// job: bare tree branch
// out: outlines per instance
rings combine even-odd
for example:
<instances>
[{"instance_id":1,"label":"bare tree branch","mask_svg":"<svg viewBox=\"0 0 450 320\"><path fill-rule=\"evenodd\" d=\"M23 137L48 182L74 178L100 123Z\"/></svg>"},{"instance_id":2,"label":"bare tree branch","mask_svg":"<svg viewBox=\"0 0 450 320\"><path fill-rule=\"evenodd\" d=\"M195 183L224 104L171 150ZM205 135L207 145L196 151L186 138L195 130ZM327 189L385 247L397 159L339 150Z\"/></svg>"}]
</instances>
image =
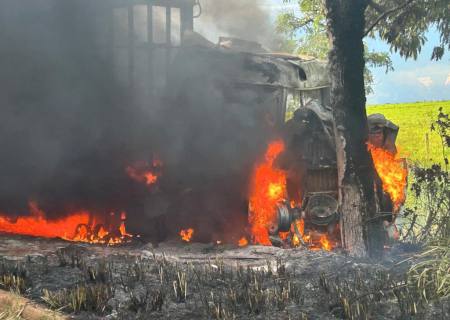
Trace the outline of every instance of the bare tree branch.
<instances>
[{"instance_id":1,"label":"bare tree branch","mask_svg":"<svg viewBox=\"0 0 450 320\"><path fill-rule=\"evenodd\" d=\"M384 19L391 14L403 9L415 1L413 0L409 0L404 3L392 9L386 11L379 16L371 26L367 29L366 30L363 36L363 37L367 36L380 21ZM373 1L369 1L372 2L373 4Z\"/></svg>"},{"instance_id":2,"label":"bare tree branch","mask_svg":"<svg viewBox=\"0 0 450 320\"><path fill-rule=\"evenodd\" d=\"M314 19L310 18L304 21L302 21L299 19L296 21L295 28L299 29L304 27L308 25L314 21Z\"/></svg>"}]
</instances>

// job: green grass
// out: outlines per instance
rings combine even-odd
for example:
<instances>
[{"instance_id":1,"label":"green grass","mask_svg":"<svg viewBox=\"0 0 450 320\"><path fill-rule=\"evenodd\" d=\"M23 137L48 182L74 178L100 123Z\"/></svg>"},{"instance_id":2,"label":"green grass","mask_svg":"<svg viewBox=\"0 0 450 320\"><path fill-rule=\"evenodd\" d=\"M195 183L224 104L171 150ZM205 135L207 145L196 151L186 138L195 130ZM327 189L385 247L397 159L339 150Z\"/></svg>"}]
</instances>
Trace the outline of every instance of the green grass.
<instances>
[{"instance_id":1,"label":"green grass","mask_svg":"<svg viewBox=\"0 0 450 320\"><path fill-rule=\"evenodd\" d=\"M430 165L434 163L439 163L443 164L442 147L441 141L439 135L435 132L431 132L430 127L432 122L437 119L437 115L441 106L444 112L450 114L450 100L448 101L423 102L378 105L366 107L368 115L375 113L382 113L390 120L400 127L397 143L401 155L413 161L417 161L424 165Z\"/></svg>"}]
</instances>

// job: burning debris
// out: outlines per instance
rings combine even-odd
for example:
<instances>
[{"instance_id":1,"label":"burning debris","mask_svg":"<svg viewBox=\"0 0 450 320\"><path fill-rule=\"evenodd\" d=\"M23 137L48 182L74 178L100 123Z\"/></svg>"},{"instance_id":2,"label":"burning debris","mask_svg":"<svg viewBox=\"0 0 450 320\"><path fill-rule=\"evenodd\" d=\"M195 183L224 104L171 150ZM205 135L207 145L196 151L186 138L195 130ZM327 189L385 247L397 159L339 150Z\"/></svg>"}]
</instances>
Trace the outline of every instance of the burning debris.
<instances>
[{"instance_id":1,"label":"burning debris","mask_svg":"<svg viewBox=\"0 0 450 320\"><path fill-rule=\"evenodd\" d=\"M238 244L239 247L243 247L247 246L249 242L248 241L246 237L241 237L243 238L239 239Z\"/></svg>"},{"instance_id":2,"label":"burning debris","mask_svg":"<svg viewBox=\"0 0 450 320\"><path fill-rule=\"evenodd\" d=\"M114 245L129 242L133 236L126 231L125 220L126 222L126 213L122 212L119 216L112 211L107 218L93 214L88 211L82 211L69 214L62 218L53 220L47 218L45 212L40 209L36 203L30 202L29 206L30 214L25 216L19 216L14 220L10 217L0 213L0 232L48 238L60 238L68 241L89 243L94 244L101 244Z\"/></svg>"},{"instance_id":3,"label":"burning debris","mask_svg":"<svg viewBox=\"0 0 450 320\"><path fill-rule=\"evenodd\" d=\"M134 180L140 183L143 183L150 187L150 186L155 185L158 181L162 174L162 170L163 164L161 160L156 156L150 164L144 161L137 162L132 165L126 167L126 172L129 177Z\"/></svg>"},{"instance_id":4,"label":"burning debris","mask_svg":"<svg viewBox=\"0 0 450 320\"><path fill-rule=\"evenodd\" d=\"M190 228L186 229L182 229L179 234L182 240L182 241L186 242L190 242L194 233L194 229Z\"/></svg>"}]
</instances>

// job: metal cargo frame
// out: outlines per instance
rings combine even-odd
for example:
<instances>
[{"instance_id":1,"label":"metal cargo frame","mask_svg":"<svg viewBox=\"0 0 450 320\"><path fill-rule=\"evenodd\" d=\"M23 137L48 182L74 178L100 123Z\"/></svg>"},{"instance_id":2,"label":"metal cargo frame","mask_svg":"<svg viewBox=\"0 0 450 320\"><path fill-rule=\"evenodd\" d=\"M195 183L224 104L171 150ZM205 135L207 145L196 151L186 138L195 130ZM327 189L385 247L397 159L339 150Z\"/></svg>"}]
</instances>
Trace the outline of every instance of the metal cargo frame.
<instances>
[{"instance_id":1,"label":"metal cargo frame","mask_svg":"<svg viewBox=\"0 0 450 320\"><path fill-rule=\"evenodd\" d=\"M193 13L196 0L48 0L58 5L58 1L62 1L70 7L74 9L65 13L72 15L71 19L79 25L86 24L82 27L96 39L93 47L84 49L93 52L110 64L116 79L128 93L130 100L138 100L141 105L161 92L167 80L168 67L177 50L184 43L184 35L186 31L193 31Z\"/></svg>"}]
</instances>

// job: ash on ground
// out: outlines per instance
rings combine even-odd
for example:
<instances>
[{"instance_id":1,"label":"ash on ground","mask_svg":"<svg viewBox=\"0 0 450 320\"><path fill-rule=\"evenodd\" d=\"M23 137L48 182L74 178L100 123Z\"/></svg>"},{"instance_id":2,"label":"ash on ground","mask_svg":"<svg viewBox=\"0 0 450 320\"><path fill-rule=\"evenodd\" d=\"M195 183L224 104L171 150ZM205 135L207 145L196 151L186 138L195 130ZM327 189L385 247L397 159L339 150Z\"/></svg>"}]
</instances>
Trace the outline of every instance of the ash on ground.
<instances>
[{"instance_id":1,"label":"ash on ground","mask_svg":"<svg viewBox=\"0 0 450 320\"><path fill-rule=\"evenodd\" d=\"M365 259L356 259L337 252L311 251L304 249L281 249L273 247L249 246L242 248L229 245L221 245L171 242L160 244L156 249L150 244L137 244L115 247L109 247L67 243L63 241L2 235L0 239L0 287L13 290L48 307L60 310L75 319L296 319L450 319L450 301L444 300L428 304L407 281L405 275L419 248L400 244L387 252L384 260L375 262Z\"/></svg>"}]
</instances>

